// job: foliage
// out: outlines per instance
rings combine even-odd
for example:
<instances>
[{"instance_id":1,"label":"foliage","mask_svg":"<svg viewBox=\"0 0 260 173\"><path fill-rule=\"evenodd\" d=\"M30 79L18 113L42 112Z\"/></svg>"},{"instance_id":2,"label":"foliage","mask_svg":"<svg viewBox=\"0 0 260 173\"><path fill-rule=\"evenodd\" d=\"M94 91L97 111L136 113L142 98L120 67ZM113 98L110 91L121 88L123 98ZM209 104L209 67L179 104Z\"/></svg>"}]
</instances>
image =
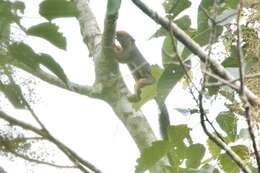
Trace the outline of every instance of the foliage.
<instances>
[{"instance_id":1,"label":"foliage","mask_svg":"<svg viewBox=\"0 0 260 173\"><path fill-rule=\"evenodd\" d=\"M70 0L71 1L63 0L45 0L40 4L40 8L39 13L40 13L42 17L44 17L49 20L56 19L54 18L67 17L74 17L78 15L78 11L74 3Z\"/></svg>"},{"instance_id":2,"label":"foliage","mask_svg":"<svg viewBox=\"0 0 260 173\"><path fill-rule=\"evenodd\" d=\"M45 147L41 147L42 143L41 139L36 137L34 138L30 137L30 134L26 131L22 129L8 125L9 124L5 124L1 126L0 131L0 155L5 156L11 160L12 160L16 157L25 158L29 158L37 160L44 160L51 159L47 157L51 155L50 154Z\"/></svg>"},{"instance_id":3,"label":"foliage","mask_svg":"<svg viewBox=\"0 0 260 173\"><path fill-rule=\"evenodd\" d=\"M189 35L199 44L203 46L216 43L224 43L225 48L228 50L228 55L221 64L228 69L234 68L238 69L237 53L238 51L235 45L235 31L229 32L234 24L234 20L236 16L236 9L239 1L218 1L214 7L214 1L202 0L198 9L197 29L191 28L189 16L179 16L183 10L189 7L189 3L186 1L181 2L177 0L166 0L163 5L168 18L174 22ZM212 140L208 139L206 144L194 144L192 140L196 136L191 136L189 128L185 125L171 126L168 130L169 140L159 141L169 143L170 146L164 156L170 157L171 165L168 169L174 172L220 172L220 170L227 172L239 172L239 168L223 149L216 145ZM184 70L180 65L173 64L180 59L185 63L191 54L187 48L183 49L180 43L170 38L168 33L161 27L151 38L161 37L165 38L162 48L162 59L164 68L158 81L157 92L158 99L160 97L163 102L171 90L185 75ZM240 119L239 115L243 114L243 110L238 110L238 106L231 106L227 104L228 111L219 112L213 125L217 128L218 134L227 145L232 145L231 149L246 163L251 166L253 172L254 161L250 156L251 148L243 144L238 143L241 139L249 141L248 129L242 128L238 125L244 122L244 119ZM244 49L246 57L250 53L251 57L260 57L252 54L256 52L255 48L259 39L254 28L243 27L243 38L245 42ZM221 95L232 102L231 104L238 103L234 96L234 91L229 90L228 87L218 87L212 88L208 87L209 96L218 97ZM145 161L141 162L139 160L137 168L142 167L146 165L146 169L150 168L144 162L148 160L148 156L141 155L140 159ZM160 151L151 146L148 150L151 158L152 153L158 153L165 152L165 147ZM258 62L256 58L247 65L246 69L250 68ZM208 82L213 83L218 81L211 77ZM210 155L205 158L205 151L208 150ZM245 35L244 30L250 31L249 36ZM161 159L163 158L161 154L156 155ZM249 47L254 50L248 53L246 52L250 51ZM178 73L173 75L173 71ZM239 76L236 72L234 76ZM154 163L159 160L158 157ZM177 20L174 18L179 17ZM217 162L217 165L213 165Z\"/></svg>"},{"instance_id":4,"label":"foliage","mask_svg":"<svg viewBox=\"0 0 260 173\"><path fill-rule=\"evenodd\" d=\"M150 147L145 150L142 154L138 161L136 172L143 172L139 170L143 170L143 171L150 168L153 164L162 159L165 154L170 158L171 166L165 168L173 172L188 171L199 171L198 167L201 165L201 162L204 157L205 153L205 148L202 144L194 143L191 138L190 133L190 129L186 125L182 124L182 125L173 126L169 127L168 133L169 137L169 141L163 140L165 141L160 141L156 142ZM185 164L185 167L181 166ZM149 160L149 164L147 163ZM207 165L202 165L205 166Z\"/></svg>"},{"instance_id":5,"label":"foliage","mask_svg":"<svg viewBox=\"0 0 260 173\"><path fill-rule=\"evenodd\" d=\"M61 66L49 55L44 53L40 54L35 53L32 48L24 43L14 43L10 45L9 45L8 49L11 57L15 59L19 62L24 64L28 66L34 70L36 70L41 67L38 65L42 65L49 69L52 72L58 77L68 86L69 86L68 82L67 77Z\"/></svg>"},{"instance_id":6,"label":"foliage","mask_svg":"<svg viewBox=\"0 0 260 173\"><path fill-rule=\"evenodd\" d=\"M45 39L52 43L59 48L64 49L66 49L66 40L64 36L60 33L58 31L58 26L52 23L48 22L46 23L42 23L35 26L33 26L27 30L27 34L44 38Z\"/></svg>"}]
</instances>

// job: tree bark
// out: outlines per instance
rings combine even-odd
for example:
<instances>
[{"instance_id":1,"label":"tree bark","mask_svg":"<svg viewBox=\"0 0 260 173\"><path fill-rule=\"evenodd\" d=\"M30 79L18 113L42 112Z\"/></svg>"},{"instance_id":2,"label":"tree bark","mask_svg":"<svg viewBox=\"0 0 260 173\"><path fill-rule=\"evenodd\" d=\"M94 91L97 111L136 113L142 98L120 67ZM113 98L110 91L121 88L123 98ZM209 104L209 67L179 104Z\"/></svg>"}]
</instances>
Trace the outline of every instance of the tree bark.
<instances>
[{"instance_id":1,"label":"tree bark","mask_svg":"<svg viewBox=\"0 0 260 173\"><path fill-rule=\"evenodd\" d=\"M95 63L95 73L96 75L95 86L99 86L101 89L100 93L101 97L100 98L108 103L112 108L116 115L122 122L130 134L132 138L141 152L146 148L150 146L156 139L154 133L147 120L141 111L135 111L131 102L128 101L127 96L129 92L123 80L116 61L112 46L116 29L117 11L112 14L106 14L105 21L104 29L102 37L98 26L95 18L88 5L88 2L85 0L74 0L79 10L79 15L78 20L80 24L81 30L82 35L92 57ZM153 173L163 172L163 166L167 165L168 161L164 158L157 163L154 167L149 170ZM111 2L108 0L108 7Z\"/></svg>"}]
</instances>

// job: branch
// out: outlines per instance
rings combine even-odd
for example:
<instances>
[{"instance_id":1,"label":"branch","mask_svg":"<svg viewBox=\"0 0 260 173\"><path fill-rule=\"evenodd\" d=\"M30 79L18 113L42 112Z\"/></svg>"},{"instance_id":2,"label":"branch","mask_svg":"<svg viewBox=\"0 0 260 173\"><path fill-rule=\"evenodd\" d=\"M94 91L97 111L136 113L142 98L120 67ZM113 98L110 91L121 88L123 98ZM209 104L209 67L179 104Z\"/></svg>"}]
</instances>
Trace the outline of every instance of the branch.
<instances>
[{"instance_id":1,"label":"branch","mask_svg":"<svg viewBox=\"0 0 260 173\"><path fill-rule=\"evenodd\" d=\"M33 75L46 82L53 85L75 93L80 94L94 98L98 98L100 94L100 89L97 87L99 86L84 86L71 82L69 82L71 86L71 88L69 88L58 78L40 69L39 69L36 71L25 65L20 63L15 62L11 62L11 65L15 65L14 66L27 72L32 75Z\"/></svg>"},{"instance_id":2,"label":"branch","mask_svg":"<svg viewBox=\"0 0 260 173\"><path fill-rule=\"evenodd\" d=\"M82 165L86 167L95 173L102 173L98 168L89 162L82 158L75 152L64 144L57 139L55 138L50 134L49 134L47 138L47 139L51 141L62 151L66 154L69 158L70 159L82 170L84 170L84 172L88 173L90 172L86 171L84 167L82 167Z\"/></svg>"},{"instance_id":3,"label":"branch","mask_svg":"<svg viewBox=\"0 0 260 173\"><path fill-rule=\"evenodd\" d=\"M256 139L254 133L253 126L251 118L252 115L250 110L251 106L250 105L246 103L245 106L245 115L248 126L248 129L249 133L253 146L254 152L254 156L255 154L258 170L259 173L260 171L260 158L258 150L257 143L255 139Z\"/></svg>"},{"instance_id":4,"label":"branch","mask_svg":"<svg viewBox=\"0 0 260 173\"><path fill-rule=\"evenodd\" d=\"M88 48L90 56L94 56L100 50L101 36L101 32L99 28L95 17L88 4L90 2L86 0L74 0L74 2L79 12L78 21L79 21L81 33L83 37L83 39Z\"/></svg>"},{"instance_id":5,"label":"branch","mask_svg":"<svg viewBox=\"0 0 260 173\"><path fill-rule=\"evenodd\" d=\"M96 82L101 83L102 83L105 88L107 87L111 87L111 85L115 85L113 84L113 80L115 84L117 81L117 78L121 75L119 71L118 63L115 57L113 46L115 36L116 26L118 16L118 12L120 5L119 1L118 3L114 0L108 0L107 3L107 7L106 14L104 22L104 32L103 30L101 45L102 43L101 53L97 56L95 60L96 78ZM118 8L111 8L115 6ZM121 78L119 81L122 80Z\"/></svg>"},{"instance_id":6,"label":"branch","mask_svg":"<svg viewBox=\"0 0 260 173\"><path fill-rule=\"evenodd\" d=\"M139 8L147 15L157 23L158 23L165 29L170 32L181 42L190 49L191 53L192 52L199 57L201 61L206 62L208 62L212 71L220 77L226 80L234 80L234 77L221 65L214 59L210 57L208 57L207 53L201 48L199 44L198 44L193 40L182 30L175 24L160 16L154 11L145 5L142 1L138 0L132 0L133 3ZM246 96L252 105L260 105L260 99L252 92L247 88L245 86L244 91ZM241 82L237 81L233 84L235 85L239 88L240 88L240 83ZM237 92L239 92L239 89L238 90L236 89Z\"/></svg>"},{"instance_id":7,"label":"branch","mask_svg":"<svg viewBox=\"0 0 260 173\"><path fill-rule=\"evenodd\" d=\"M229 82L229 84L228 84L221 82L210 83L206 84L206 87L220 87L225 85L229 85L230 87L230 84L234 83L236 81L240 80L240 78L237 78ZM244 76L244 79L251 79L258 78L260 77L260 73L256 73L252 74L249 74Z\"/></svg>"},{"instance_id":8,"label":"branch","mask_svg":"<svg viewBox=\"0 0 260 173\"><path fill-rule=\"evenodd\" d=\"M71 169L75 169L78 167L74 166L70 166L60 165L44 161L41 161L36 159L30 158L30 157L19 153L15 151L9 151L14 155L30 162L33 162L39 164L46 165L58 168L64 168L68 169L67 168Z\"/></svg>"},{"instance_id":9,"label":"branch","mask_svg":"<svg viewBox=\"0 0 260 173\"><path fill-rule=\"evenodd\" d=\"M0 111L0 118L3 119L13 125L15 125L23 128L24 129L31 131L38 135L43 137L43 138L48 140L48 141L52 142L72 160L72 162L77 163L78 163L78 164L75 165L80 166L84 165L85 166L91 170L96 173L102 173L97 168L87 161L83 159L79 156L72 150L68 147L62 143L57 139L52 136L51 136L43 130L33 126L27 123L14 118L2 111ZM80 169L85 173L87 173L89 172L85 170L85 168ZM74 157L74 161L73 158L70 157ZM77 165L80 163L81 165Z\"/></svg>"},{"instance_id":10,"label":"branch","mask_svg":"<svg viewBox=\"0 0 260 173\"><path fill-rule=\"evenodd\" d=\"M112 45L114 42L116 27L117 20L118 16L118 11L120 7L121 3L122 2L115 3L117 2L113 2L113 0L108 0L107 5L106 15L104 25L104 31L102 37L102 47L105 54L106 55L111 53L109 52L113 52ZM112 6L116 6L116 8L112 8ZM104 50L108 50L108 52L106 51ZM116 4L118 5L115 5Z\"/></svg>"},{"instance_id":11,"label":"branch","mask_svg":"<svg viewBox=\"0 0 260 173\"><path fill-rule=\"evenodd\" d=\"M244 173L249 173L251 172L249 168L247 166L233 150L229 147L221 140L210 133L207 128L205 122L204 118L206 115L205 111L204 111L202 98L202 94L200 91L199 96L199 103L200 117L200 121L203 129L207 136L217 145L227 153L230 157L241 169Z\"/></svg>"},{"instance_id":12,"label":"branch","mask_svg":"<svg viewBox=\"0 0 260 173\"><path fill-rule=\"evenodd\" d=\"M40 129L27 123L14 118L5 113L6 112L0 111L0 118L8 122L13 125L16 125L22 127L22 128L33 132L41 136L45 136L44 132Z\"/></svg>"},{"instance_id":13,"label":"branch","mask_svg":"<svg viewBox=\"0 0 260 173\"><path fill-rule=\"evenodd\" d=\"M0 166L0 173L7 173L4 169Z\"/></svg>"},{"instance_id":14,"label":"branch","mask_svg":"<svg viewBox=\"0 0 260 173\"><path fill-rule=\"evenodd\" d=\"M240 3L238 7L238 11L236 24L237 28L237 55L239 67L239 72L240 82L241 86L240 84L240 90L239 94L242 96L244 96L245 92L244 94L244 78L245 74L243 64L243 55L241 43L242 42L242 38L241 38L242 36L240 24L240 17L243 7L243 0L242 1L240 0Z\"/></svg>"}]
</instances>

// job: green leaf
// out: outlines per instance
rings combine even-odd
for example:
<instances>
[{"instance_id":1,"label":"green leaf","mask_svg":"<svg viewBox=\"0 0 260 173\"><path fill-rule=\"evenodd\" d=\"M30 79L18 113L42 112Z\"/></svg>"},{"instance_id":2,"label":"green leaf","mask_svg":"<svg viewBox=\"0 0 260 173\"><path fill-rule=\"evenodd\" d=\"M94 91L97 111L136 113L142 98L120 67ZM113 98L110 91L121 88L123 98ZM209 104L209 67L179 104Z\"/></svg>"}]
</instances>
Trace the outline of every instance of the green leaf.
<instances>
[{"instance_id":1,"label":"green leaf","mask_svg":"<svg viewBox=\"0 0 260 173\"><path fill-rule=\"evenodd\" d=\"M254 69L255 65L255 63L256 65L259 61L258 57L250 57L249 59L248 57L245 63L245 70L244 68L245 72L246 73L247 73L251 71L253 67Z\"/></svg>"},{"instance_id":2,"label":"green leaf","mask_svg":"<svg viewBox=\"0 0 260 173\"><path fill-rule=\"evenodd\" d=\"M181 29L186 30L190 27L191 23L191 20L189 16L187 15L184 16L174 21Z\"/></svg>"},{"instance_id":3,"label":"green leaf","mask_svg":"<svg viewBox=\"0 0 260 173\"><path fill-rule=\"evenodd\" d=\"M56 24L48 22L44 23L43 23L33 26L27 30L27 34L43 38L43 39L47 40L51 43L59 48L64 49L65 51L66 47L66 40L62 33L58 32L58 27Z\"/></svg>"},{"instance_id":4,"label":"green leaf","mask_svg":"<svg viewBox=\"0 0 260 173\"><path fill-rule=\"evenodd\" d=\"M187 8L191 6L191 2L188 0L165 0L163 4L163 6L165 10L166 13L172 13L175 19L176 16Z\"/></svg>"},{"instance_id":5,"label":"green leaf","mask_svg":"<svg viewBox=\"0 0 260 173\"><path fill-rule=\"evenodd\" d=\"M225 86L221 87L221 88L219 92L219 94L220 94L230 101L232 101L232 103L235 99L235 94L233 90L229 87Z\"/></svg>"},{"instance_id":6,"label":"green leaf","mask_svg":"<svg viewBox=\"0 0 260 173\"><path fill-rule=\"evenodd\" d=\"M140 158L137 161L138 164L137 164L136 168L135 173L141 173L150 168L158 161L168 153L170 149L170 144L166 141L155 141L157 142L153 142L151 147L146 148L142 153Z\"/></svg>"},{"instance_id":7,"label":"green leaf","mask_svg":"<svg viewBox=\"0 0 260 173\"><path fill-rule=\"evenodd\" d=\"M74 3L73 1L63 0L44 0L40 5L39 13L44 17L49 20L56 19L54 18L67 17L76 17L78 16L78 12L77 8Z\"/></svg>"},{"instance_id":8,"label":"green leaf","mask_svg":"<svg viewBox=\"0 0 260 173\"><path fill-rule=\"evenodd\" d=\"M205 153L205 147L201 144L192 144L192 145L188 147L187 151L187 155L186 166L189 168L198 168L200 165Z\"/></svg>"},{"instance_id":9,"label":"green leaf","mask_svg":"<svg viewBox=\"0 0 260 173\"><path fill-rule=\"evenodd\" d=\"M10 21L5 18L1 18L0 16L0 42L3 43L8 43L10 39L10 27L11 21Z\"/></svg>"},{"instance_id":10,"label":"green leaf","mask_svg":"<svg viewBox=\"0 0 260 173\"><path fill-rule=\"evenodd\" d=\"M25 6L24 2L20 1L15 1L12 6L13 8L13 9L21 11L21 13L24 13L25 7Z\"/></svg>"},{"instance_id":11,"label":"green leaf","mask_svg":"<svg viewBox=\"0 0 260 173\"><path fill-rule=\"evenodd\" d=\"M212 87L208 87L208 92L210 96L217 95L219 92L220 87L214 87L216 86ZM218 80L212 77L209 77L208 83L213 83L218 82Z\"/></svg>"},{"instance_id":12,"label":"green leaf","mask_svg":"<svg viewBox=\"0 0 260 173\"><path fill-rule=\"evenodd\" d=\"M43 65L47 68L52 72L60 79L65 83L68 88L71 85L68 83L68 79L63 69L62 68L50 55L42 53L43 54L40 54L38 58L38 62Z\"/></svg>"},{"instance_id":13,"label":"green leaf","mask_svg":"<svg viewBox=\"0 0 260 173\"><path fill-rule=\"evenodd\" d=\"M238 67L238 59L235 57L231 56L227 58L222 62L222 65L225 67Z\"/></svg>"},{"instance_id":14,"label":"green leaf","mask_svg":"<svg viewBox=\"0 0 260 173\"><path fill-rule=\"evenodd\" d=\"M225 130L225 132L228 136L228 137L231 141L235 141L237 133L237 119L234 113L228 111L226 112L222 112L218 115L216 119L219 125L224 132Z\"/></svg>"},{"instance_id":15,"label":"green leaf","mask_svg":"<svg viewBox=\"0 0 260 173\"><path fill-rule=\"evenodd\" d=\"M162 27L158 29L153 35L149 37L149 39L156 38L160 37L165 36L168 34L168 31L167 31L163 28Z\"/></svg>"},{"instance_id":16,"label":"green leaf","mask_svg":"<svg viewBox=\"0 0 260 173\"><path fill-rule=\"evenodd\" d=\"M239 5L239 0L233 0L229 1L226 1L227 6L233 9L237 9L238 3Z\"/></svg>"},{"instance_id":17,"label":"green leaf","mask_svg":"<svg viewBox=\"0 0 260 173\"><path fill-rule=\"evenodd\" d=\"M153 85L146 86L140 90L142 91L140 97L141 97L140 101L136 102L134 102L133 107L135 110L139 110L142 106L143 105L148 101L154 98L156 94L156 84L151 84Z\"/></svg>"},{"instance_id":18,"label":"green leaf","mask_svg":"<svg viewBox=\"0 0 260 173\"><path fill-rule=\"evenodd\" d=\"M17 43L17 42L10 45L9 44L8 50L11 56L19 62L23 63L29 67L35 70L38 68L38 64L37 60L38 56L33 50L31 47L24 43Z\"/></svg>"},{"instance_id":19,"label":"green leaf","mask_svg":"<svg viewBox=\"0 0 260 173\"><path fill-rule=\"evenodd\" d=\"M253 173L259 173L258 168L251 166L250 167L250 168L252 172Z\"/></svg>"},{"instance_id":20,"label":"green leaf","mask_svg":"<svg viewBox=\"0 0 260 173\"><path fill-rule=\"evenodd\" d=\"M206 15L205 11L209 6L213 5L212 3L208 4L204 3L206 2L206 0L202 0L200 6L202 8L198 8L198 14L197 19L198 31L202 31L209 30L209 23L208 19L209 21L207 14ZM209 2L211 1L212 2L211 0Z\"/></svg>"},{"instance_id":21,"label":"green leaf","mask_svg":"<svg viewBox=\"0 0 260 173\"><path fill-rule=\"evenodd\" d=\"M136 101L133 105L133 107L135 110L139 110L141 106L147 102L148 101L152 99L156 96L157 88L157 82L151 85L147 86L141 89L141 96L140 94L141 100L137 102ZM160 77L162 73L162 69L157 65L153 65L152 64L151 69L152 74L156 81L158 81L158 80Z\"/></svg>"},{"instance_id":22,"label":"green leaf","mask_svg":"<svg viewBox=\"0 0 260 173\"><path fill-rule=\"evenodd\" d=\"M160 66L156 65L151 65L151 71L152 75L155 79L157 82L161 76L163 72L163 70Z\"/></svg>"},{"instance_id":23,"label":"green leaf","mask_svg":"<svg viewBox=\"0 0 260 173\"><path fill-rule=\"evenodd\" d=\"M221 154L219 158L218 157L219 164L222 170L223 169L225 172L230 173L237 173L239 172L239 168L236 163L232 160L230 158L227 154Z\"/></svg>"},{"instance_id":24,"label":"green leaf","mask_svg":"<svg viewBox=\"0 0 260 173\"><path fill-rule=\"evenodd\" d=\"M115 15L118 11L120 7L121 3L121 0L108 0L107 5L107 14L110 15Z\"/></svg>"},{"instance_id":25,"label":"green leaf","mask_svg":"<svg viewBox=\"0 0 260 173\"><path fill-rule=\"evenodd\" d=\"M182 66L174 64L169 64L165 69L158 82L157 89L157 93L156 98L157 98L159 103L163 103L166 98L172 89L183 76L184 76L185 72Z\"/></svg>"},{"instance_id":26,"label":"green leaf","mask_svg":"<svg viewBox=\"0 0 260 173\"><path fill-rule=\"evenodd\" d=\"M19 109L23 109L25 108L25 104L23 102L21 98L21 90L19 86L17 85L10 84L6 84L0 83L0 88L2 92L3 90L3 92L7 98L15 108Z\"/></svg>"},{"instance_id":27,"label":"green leaf","mask_svg":"<svg viewBox=\"0 0 260 173\"><path fill-rule=\"evenodd\" d=\"M211 32L209 28L205 28L205 30L199 31L192 33L191 34L191 38L195 41L202 46L206 45L207 43L208 45L210 34ZM185 59L192 54L191 53L191 52L188 47L185 47L182 53L182 57L184 57L181 59Z\"/></svg>"},{"instance_id":28,"label":"green leaf","mask_svg":"<svg viewBox=\"0 0 260 173\"><path fill-rule=\"evenodd\" d=\"M190 133L189 135L190 129L186 126L188 125L183 124L181 125L170 126L168 130L169 140L171 144L175 145L179 146L178 145L183 143L183 141L185 138L189 139L190 137Z\"/></svg>"},{"instance_id":29,"label":"green leaf","mask_svg":"<svg viewBox=\"0 0 260 173\"><path fill-rule=\"evenodd\" d=\"M254 7L253 8L257 10L259 13L260 9L260 3L256 3L258 4L254 3L255 4Z\"/></svg>"},{"instance_id":30,"label":"green leaf","mask_svg":"<svg viewBox=\"0 0 260 173\"><path fill-rule=\"evenodd\" d=\"M7 1L8 2L1 0L0 1L0 19L6 19L10 21L14 20L13 19L13 15L11 9L12 11L12 3Z\"/></svg>"},{"instance_id":31,"label":"green leaf","mask_svg":"<svg viewBox=\"0 0 260 173\"><path fill-rule=\"evenodd\" d=\"M170 36L166 36L168 37L165 37L162 48L161 52L162 56L162 63L164 67L169 66L167 65L172 64L173 60L173 58L176 54L177 53L172 51L174 51L172 43L172 40Z\"/></svg>"},{"instance_id":32,"label":"green leaf","mask_svg":"<svg viewBox=\"0 0 260 173\"><path fill-rule=\"evenodd\" d=\"M192 144L192 140L189 133L190 131L187 125L176 125L174 126L170 126L168 129L168 138L170 143L172 147L170 152L169 153L171 160L171 164L174 170L174 172L180 172L180 165L182 165L185 160L188 159L188 153L187 155L188 149L187 145ZM188 143L188 144L186 143L187 141Z\"/></svg>"},{"instance_id":33,"label":"green leaf","mask_svg":"<svg viewBox=\"0 0 260 173\"><path fill-rule=\"evenodd\" d=\"M31 47L30 47L24 43L14 43L8 47L9 52L11 56L19 62L23 63L28 66L34 70L38 70L36 69L39 68L39 64L43 65L53 73L65 83L67 87L70 87L68 81L68 79L61 66L49 55L43 53L41 54L36 54Z\"/></svg>"},{"instance_id":34,"label":"green leaf","mask_svg":"<svg viewBox=\"0 0 260 173\"><path fill-rule=\"evenodd\" d=\"M9 41L10 29L10 25L13 21L13 16L11 10L11 3L9 2L5 2L1 0L0 3L0 42L3 43L8 43Z\"/></svg>"},{"instance_id":35,"label":"green leaf","mask_svg":"<svg viewBox=\"0 0 260 173\"><path fill-rule=\"evenodd\" d=\"M250 152L247 146L243 145L235 145L237 146L232 146L231 148L241 159L245 161L249 161L251 157L250 154Z\"/></svg>"},{"instance_id":36,"label":"green leaf","mask_svg":"<svg viewBox=\"0 0 260 173\"><path fill-rule=\"evenodd\" d=\"M207 143L210 154L211 152L212 157L216 159L217 158L218 158L221 151L220 147L215 144L212 140L208 138Z\"/></svg>"},{"instance_id":37,"label":"green leaf","mask_svg":"<svg viewBox=\"0 0 260 173\"><path fill-rule=\"evenodd\" d=\"M191 38L201 46L204 46L208 44L210 40L210 37L212 33L211 28L209 27L207 19L203 19L201 16L201 19L198 19L198 29L197 31L189 30L188 34L189 34ZM217 25L215 29L216 29L216 31L214 37L216 38L220 35L222 34L223 30L223 26ZM191 53L187 46L186 48L185 46L183 53L182 51L182 59L186 59ZM207 22L205 23L202 21L200 20L206 20ZM214 42L218 40L216 39L212 41Z\"/></svg>"},{"instance_id":38,"label":"green leaf","mask_svg":"<svg viewBox=\"0 0 260 173\"><path fill-rule=\"evenodd\" d=\"M238 61L237 56L238 58L237 51L238 53L237 48L236 46L232 46L230 52L231 50L231 54L230 57L226 58L222 63L223 66L226 67L238 67L239 63L238 65Z\"/></svg>"}]
</instances>

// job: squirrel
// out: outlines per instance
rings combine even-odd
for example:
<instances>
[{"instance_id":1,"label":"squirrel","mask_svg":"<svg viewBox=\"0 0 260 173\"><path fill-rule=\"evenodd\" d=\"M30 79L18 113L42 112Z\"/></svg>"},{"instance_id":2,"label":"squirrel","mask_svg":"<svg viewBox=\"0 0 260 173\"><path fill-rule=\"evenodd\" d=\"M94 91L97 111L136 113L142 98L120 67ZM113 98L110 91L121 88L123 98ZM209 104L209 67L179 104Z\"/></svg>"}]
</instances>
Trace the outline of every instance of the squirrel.
<instances>
[{"instance_id":1,"label":"squirrel","mask_svg":"<svg viewBox=\"0 0 260 173\"><path fill-rule=\"evenodd\" d=\"M135 80L135 84L134 89L135 87L135 93L132 95L128 97L128 100L132 102L136 102L140 100L141 99L140 94L141 96L141 88L146 87L144 86L150 85L155 83L155 78L152 76L150 64L147 62L135 44L135 41L133 37L128 33L124 31L117 31L116 34L116 38L120 45L120 46L114 44L114 49L116 56L117 60L121 63L126 64L130 70Z\"/></svg>"},{"instance_id":2,"label":"squirrel","mask_svg":"<svg viewBox=\"0 0 260 173\"><path fill-rule=\"evenodd\" d=\"M145 59L135 44L135 41L132 36L128 33L124 31L120 31L116 32L116 38L119 43L120 43L120 47L114 44L114 52L115 50L117 60L121 63L124 63L128 65L128 67L131 71L135 80L135 93L127 98L131 102L136 102L140 100L141 88L145 87L145 86L154 84L156 80L155 79L152 75L150 65ZM170 125L170 121L167 108L166 107L165 103L161 104L159 104L159 111L160 109L159 119L160 129L163 139L168 139L167 133L167 129Z\"/></svg>"}]
</instances>

